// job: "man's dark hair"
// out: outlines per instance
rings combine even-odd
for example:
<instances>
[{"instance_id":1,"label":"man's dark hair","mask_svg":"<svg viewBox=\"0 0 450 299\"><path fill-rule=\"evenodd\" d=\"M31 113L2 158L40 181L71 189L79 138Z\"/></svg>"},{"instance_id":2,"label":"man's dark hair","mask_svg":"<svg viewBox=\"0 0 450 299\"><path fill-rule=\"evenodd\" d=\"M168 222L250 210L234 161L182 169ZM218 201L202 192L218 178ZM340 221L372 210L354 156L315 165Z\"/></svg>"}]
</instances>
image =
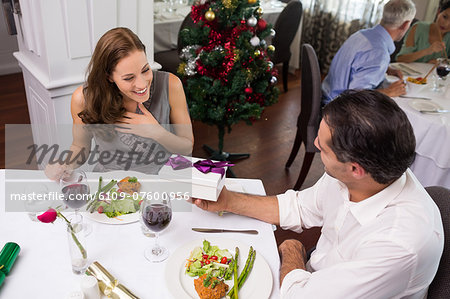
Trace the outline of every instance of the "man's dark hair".
<instances>
[{"instance_id":1,"label":"man's dark hair","mask_svg":"<svg viewBox=\"0 0 450 299\"><path fill-rule=\"evenodd\" d=\"M373 90L347 90L326 106L323 111L324 120L331 130L331 142L330 146L340 162L356 162L368 172L377 183L384 184L391 183L402 175L415 159L415 137L410 123L406 115L401 109L390 97Z\"/></svg>"}]
</instances>

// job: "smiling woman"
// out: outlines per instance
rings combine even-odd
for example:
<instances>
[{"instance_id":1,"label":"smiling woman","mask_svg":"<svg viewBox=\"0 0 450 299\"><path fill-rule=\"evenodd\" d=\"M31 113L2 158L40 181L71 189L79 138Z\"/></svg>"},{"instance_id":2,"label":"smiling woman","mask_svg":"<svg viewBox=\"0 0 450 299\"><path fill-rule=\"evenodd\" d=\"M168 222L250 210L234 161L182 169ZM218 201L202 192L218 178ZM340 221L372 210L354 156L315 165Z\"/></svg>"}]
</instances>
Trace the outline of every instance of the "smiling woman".
<instances>
[{"instance_id":1,"label":"smiling woman","mask_svg":"<svg viewBox=\"0 0 450 299\"><path fill-rule=\"evenodd\" d=\"M75 168L92 159L88 159L92 138L96 143L95 151L106 163L97 163L93 171L131 169L152 174L157 173L164 163L146 163L150 161L163 161L168 159L172 153L188 155L192 152L193 140L192 128L182 84L176 76L165 72L152 71L146 57L145 47L138 37L128 28L114 28L105 33L100 39L97 44L88 67L87 82L76 89L71 98L71 112L73 120L73 139L68 156L78 158L64 161L47 166L46 173L51 179L58 179L65 170Z\"/></svg>"}]
</instances>

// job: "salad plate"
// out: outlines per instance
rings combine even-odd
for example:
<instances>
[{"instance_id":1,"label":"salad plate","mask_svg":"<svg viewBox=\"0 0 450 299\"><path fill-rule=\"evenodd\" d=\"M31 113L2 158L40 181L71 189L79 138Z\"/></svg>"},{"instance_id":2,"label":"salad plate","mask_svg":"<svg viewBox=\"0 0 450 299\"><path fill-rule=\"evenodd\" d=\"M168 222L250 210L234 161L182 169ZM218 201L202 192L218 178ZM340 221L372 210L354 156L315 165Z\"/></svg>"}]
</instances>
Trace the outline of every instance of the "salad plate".
<instances>
[{"instance_id":1,"label":"salad plate","mask_svg":"<svg viewBox=\"0 0 450 299\"><path fill-rule=\"evenodd\" d=\"M146 175L142 173L133 171L110 171L112 172L96 173L89 173L92 174L88 177L90 188L92 193L96 192L98 187L98 178L102 175L103 187L107 184L112 180L120 181L122 179L128 176L132 177L136 177L141 184L141 191L145 192L145 183ZM107 216L103 213L99 213L95 211L91 213L86 211L82 213L85 217L93 221L100 222L98 223L117 225L133 223L139 221L139 209L136 212L128 214L118 216L111 218ZM113 188L118 188L117 183Z\"/></svg>"},{"instance_id":2,"label":"salad plate","mask_svg":"<svg viewBox=\"0 0 450 299\"><path fill-rule=\"evenodd\" d=\"M191 251L196 247L202 246L204 239L197 239L181 246L171 255L167 261L165 269L165 280L167 287L173 298L199 298L194 287L194 281L195 277L191 277L185 273L185 269L186 261L190 255ZM258 253L258 248L254 248L256 251L256 256L253 268L243 286L239 291L239 298L269 298L272 290L273 282L272 274L269 266L261 254ZM227 249L234 257L235 251L235 247L239 247L239 267L238 272L240 273L244 267L248 254L250 246L242 242L235 240L223 238L207 238L211 245L217 246L221 249ZM229 285L230 289L233 285L233 279L224 282Z\"/></svg>"}]
</instances>

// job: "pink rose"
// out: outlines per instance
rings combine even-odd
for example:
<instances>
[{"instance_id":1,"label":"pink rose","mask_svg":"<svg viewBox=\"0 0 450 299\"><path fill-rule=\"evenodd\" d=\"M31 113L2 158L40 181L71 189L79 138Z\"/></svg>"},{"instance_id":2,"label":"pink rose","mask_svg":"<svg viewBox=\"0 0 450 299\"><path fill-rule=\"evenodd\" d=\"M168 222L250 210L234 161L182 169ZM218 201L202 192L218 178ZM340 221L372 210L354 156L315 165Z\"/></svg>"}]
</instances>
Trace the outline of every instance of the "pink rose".
<instances>
[{"instance_id":1,"label":"pink rose","mask_svg":"<svg viewBox=\"0 0 450 299\"><path fill-rule=\"evenodd\" d=\"M49 209L44 213L38 216L37 217L38 220L44 223L52 223L56 220L57 216L57 211L54 209Z\"/></svg>"}]
</instances>

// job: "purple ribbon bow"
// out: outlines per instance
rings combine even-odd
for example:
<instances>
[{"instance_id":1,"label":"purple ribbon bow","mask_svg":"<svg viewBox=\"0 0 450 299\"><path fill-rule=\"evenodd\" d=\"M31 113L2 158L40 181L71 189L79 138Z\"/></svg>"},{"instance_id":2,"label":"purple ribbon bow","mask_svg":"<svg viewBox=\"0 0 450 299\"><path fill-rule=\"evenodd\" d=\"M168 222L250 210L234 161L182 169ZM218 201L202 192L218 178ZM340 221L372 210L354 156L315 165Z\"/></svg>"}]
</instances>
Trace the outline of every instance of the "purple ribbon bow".
<instances>
[{"instance_id":1,"label":"purple ribbon bow","mask_svg":"<svg viewBox=\"0 0 450 299\"><path fill-rule=\"evenodd\" d=\"M225 173L225 167L232 166L235 166L228 161L224 161L214 162L208 159L204 160L200 160L192 164L191 161L180 155L175 156L177 157L170 157L168 161L164 164L170 166L175 170L179 170L187 168L193 166L201 172L205 174L211 172L221 174L222 178Z\"/></svg>"},{"instance_id":2,"label":"purple ribbon bow","mask_svg":"<svg viewBox=\"0 0 450 299\"><path fill-rule=\"evenodd\" d=\"M179 170L184 169L190 167L192 167L192 165L191 161L180 155L175 156L177 157L170 157L168 161L167 161L165 165L171 166L174 170Z\"/></svg>"},{"instance_id":3,"label":"purple ribbon bow","mask_svg":"<svg viewBox=\"0 0 450 299\"><path fill-rule=\"evenodd\" d=\"M225 173L225 167L231 166L235 166L228 161L224 161L214 162L208 159L209 160L200 160L194 163L193 166L201 172L206 174L207 173L211 172L221 174L221 177L223 177Z\"/></svg>"}]
</instances>

